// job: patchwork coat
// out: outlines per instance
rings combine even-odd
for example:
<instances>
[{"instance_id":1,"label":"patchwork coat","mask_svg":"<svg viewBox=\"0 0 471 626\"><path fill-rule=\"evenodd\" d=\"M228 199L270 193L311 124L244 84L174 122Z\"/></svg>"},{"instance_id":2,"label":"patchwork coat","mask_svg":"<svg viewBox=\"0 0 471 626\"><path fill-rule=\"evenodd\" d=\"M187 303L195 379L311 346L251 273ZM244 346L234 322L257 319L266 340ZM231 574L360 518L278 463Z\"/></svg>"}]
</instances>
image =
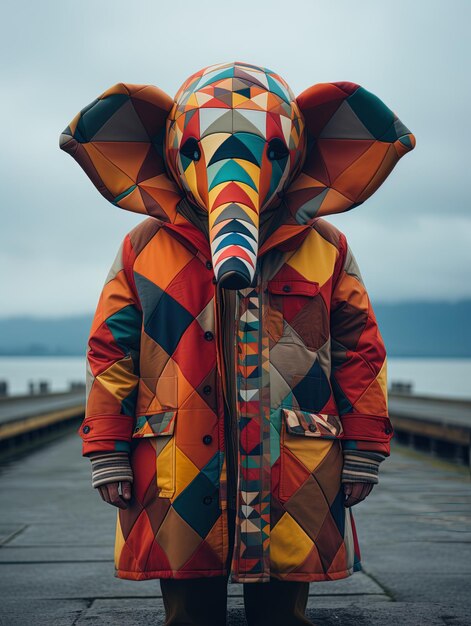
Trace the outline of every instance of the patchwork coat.
<instances>
[{"instance_id":1,"label":"patchwork coat","mask_svg":"<svg viewBox=\"0 0 471 626\"><path fill-rule=\"evenodd\" d=\"M201 211L200 203L169 174L165 139L150 141L149 124L163 125L180 101L167 103L158 89L118 84L82 111L64 132L61 146L76 158L102 193L115 204L150 216L125 236L103 288L91 328L87 352L87 413L80 427L84 456L94 452L128 451L134 477L133 498L127 509L117 509L115 544L115 576L128 579L185 578L231 574L231 582L267 581L272 577L289 581L316 581L341 579L362 568L352 509L345 507L341 478L345 448L389 455L393 429L388 415L386 351L360 270L344 233L321 216L358 206L380 185L400 157L415 145L413 136L382 102L352 83L328 84L313 87L298 98L306 137L301 161L297 162L269 206L270 216L259 240L255 264L246 286L225 285L213 266L220 264L211 237L211 220L207 232L191 217ZM190 85L207 76L232 76L234 93L240 82L239 63L200 72ZM236 509L235 546L229 555L228 506ZM126 133L137 121L146 132L133 144ZM354 130L345 132L346 106L356 111ZM319 135L331 124L323 145ZM253 73L270 71L246 65ZM226 247L237 246L237 236Z\"/></svg>"}]
</instances>

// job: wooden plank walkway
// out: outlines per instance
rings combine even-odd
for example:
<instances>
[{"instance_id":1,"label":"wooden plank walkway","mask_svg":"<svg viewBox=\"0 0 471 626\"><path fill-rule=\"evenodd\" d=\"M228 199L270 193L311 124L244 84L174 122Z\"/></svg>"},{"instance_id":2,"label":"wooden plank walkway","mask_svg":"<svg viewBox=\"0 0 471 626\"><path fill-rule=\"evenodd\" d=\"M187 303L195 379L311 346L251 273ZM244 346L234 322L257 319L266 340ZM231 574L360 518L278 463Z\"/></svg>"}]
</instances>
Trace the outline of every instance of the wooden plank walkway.
<instances>
[{"instance_id":1,"label":"wooden plank walkway","mask_svg":"<svg viewBox=\"0 0 471 626\"><path fill-rule=\"evenodd\" d=\"M50 413L85 405L85 390L71 392L52 394L25 396L13 396L0 399L0 425L27 418L31 418Z\"/></svg>"},{"instance_id":2,"label":"wooden plank walkway","mask_svg":"<svg viewBox=\"0 0 471 626\"><path fill-rule=\"evenodd\" d=\"M36 625L79 626L164 624L164 614L158 581L127 581L113 577L113 546L116 509L104 503L91 486L89 461L81 456L81 440L74 432L41 449L0 467L0 496L2 501L0 523L0 586L1 590L0 625L9 626ZM393 444L392 456L383 464L380 481L368 499L354 508L362 553L364 570L343 581L315 583L310 585L309 616L316 625L376 626L395 625L463 625L471 623L469 600L471 596L471 485L466 471ZM229 584L229 625L245 625L241 585Z\"/></svg>"}]
</instances>

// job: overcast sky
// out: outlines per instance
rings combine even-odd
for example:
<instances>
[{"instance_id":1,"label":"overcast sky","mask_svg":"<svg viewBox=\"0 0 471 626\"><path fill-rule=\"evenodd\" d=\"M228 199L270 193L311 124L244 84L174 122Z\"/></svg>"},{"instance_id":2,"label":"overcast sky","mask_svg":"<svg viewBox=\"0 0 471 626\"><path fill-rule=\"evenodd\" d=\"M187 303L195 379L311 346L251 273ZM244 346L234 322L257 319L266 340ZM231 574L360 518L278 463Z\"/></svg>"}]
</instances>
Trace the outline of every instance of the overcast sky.
<instances>
[{"instance_id":1,"label":"overcast sky","mask_svg":"<svg viewBox=\"0 0 471 626\"><path fill-rule=\"evenodd\" d=\"M405 156L373 197L359 207L343 215L326 217L347 235L373 301L400 301L412 298L455 300L471 296L471 216L468 187L471 181L469 157L470 131L469 29L471 6L469 1L383 2L254 0L176 2L101 0L27 2L16 0L5 5L2 12L1 65L1 198L0 261L2 294L0 316L22 314L57 315L93 312L103 283L124 234L143 218L112 206L97 191L73 159L58 148L59 135L77 112L115 82L153 83L172 95L190 74L210 64L238 60L268 67L283 76L297 94L315 82L354 81L380 97L416 136L417 148Z\"/></svg>"}]
</instances>

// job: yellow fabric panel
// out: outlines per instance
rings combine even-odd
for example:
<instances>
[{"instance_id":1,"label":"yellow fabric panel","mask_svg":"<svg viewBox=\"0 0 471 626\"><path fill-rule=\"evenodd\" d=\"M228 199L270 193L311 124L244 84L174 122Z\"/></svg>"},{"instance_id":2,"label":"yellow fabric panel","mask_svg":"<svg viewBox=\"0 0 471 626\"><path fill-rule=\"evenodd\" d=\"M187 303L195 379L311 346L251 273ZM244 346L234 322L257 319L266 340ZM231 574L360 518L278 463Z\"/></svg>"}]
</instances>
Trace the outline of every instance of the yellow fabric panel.
<instances>
[{"instance_id":1,"label":"yellow fabric panel","mask_svg":"<svg viewBox=\"0 0 471 626\"><path fill-rule=\"evenodd\" d=\"M293 268L309 280L318 282L321 287L328 281L332 274L338 252L336 247L325 239L316 230L311 230L303 244L295 254L286 262Z\"/></svg>"},{"instance_id":2,"label":"yellow fabric panel","mask_svg":"<svg viewBox=\"0 0 471 626\"><path fill-rule=\"evenodd\" d=\"M286 572L299 566L304 560L312 549L313 542L309 537L289 514L285 513L272 530L270 538L270 554L271 568L279 572Z\"/></svg>"},{"instance_id":3,"label":"yellow fabric panel","mask_svg":"<svg viewBox=\"0 0 471 626\"><path fill-rule=\"evenodd\" d=\"M185 171L185 179L192 193L195 198L200 204L205 205L204 199L201 196L200 191L198 187L198 183L200 182L196 168L195 162L191 162Z\"/></svg>"},{"instance_id":4,"label":"yellow fabric panel","mask_svg":"<svg viewBox=\"0 0 471 626\"><path fill-rule=\"evenodd\" d=\"M235 107L242 105L243 105L248 102L248 98L239 94L235 93L232 93L232 106Z\"/></svg>"},{"instance_id":5,"label":"yellow fabric panel","mask_svg":"<svg viewBox=\"0 0 471 626\"><path fill-rule=\"evenodd\" d=\"M164 437L169 439L165 446L156 457L156 477L158 493L158 497L172 497L175 491L176 459L176 448L174 435Z\"/></svg>"},{"instance_id":6,"label":"yellow fabric panel","mask_svg":"<svg viewBox=\"0 0 471 626\"><path fill-rule=\"evenodd\" d=\"M232 159L245 170L252 180L257 188L259 188L260 174L260 168L256 165L246 160L242 159Z\"/></svg>"},{"instance_id":7,"label":"yellow fabric panel","mask_svg":"<svg viewBox=\"0 0 471 626\"><path fill-rule=\"evenodd\" d=\"M385 359L377 377L377 381L382 389L384 396L387 401L388 397L388 362L386 356Z\"/></svg>"},{"instance_id":8,"label":"yellow fabric panel","mask_svg":"<svg viewBox=\"0 0 471 626\"><path fill-rule=\"evenodd\" d=\"M189 97L186 103L186 108L189 109L198 108L199 104L195 93L192 93Z\"/></svg>"},{"instance_id":9,"label":"yellow fabric panel","mask_svg":"<svg viewBox=\"0 0 471 626\"><path fill-rule=\"evenodd\" d=\"M325 439L291 434L287 433L283 423L282 438L282 444L287 448L304 464L307 469L311 472L320 464L329 452L333 443L336 443L336 440Z\"/></svg>"},{"instance_id":10,"label":"yellow fabric panel","mask_svg":"<svg viewBox=\"0 0 471 626\"><path fill-rule=\"evenodd\" d=\"M121 402L130 395L133 390L138 383L138 377L133 373L134 369L132 358L128 356L116 362L101 374L96 377L103 386L106 389L116 398Z\"/></svg>"},{"instance_id":11,"label":"yellow fabric panel","mask_svg":"<svg viewBox=\"0 0 471 626\"><path fill-rule=\"evenodd\" d=\"M125 539L122 532L120 523L119 512L119 508L116 511L116 520L115 535L114 558L115 567L119 569L119 561L122 550L125 543Z\"/></svg>"},{"instance_id":12,"label":"yellow fabric panel","mask_svg":"<svg viewBox=\"0 0 471 626\"><path fill-rule=\"evenodd\" d=\"M177 470L175 476L175 493L171 500L174 500L188 485L199 473L198 467L177 447L176 450L176 468Z\"/></svg>"}]
</instances>

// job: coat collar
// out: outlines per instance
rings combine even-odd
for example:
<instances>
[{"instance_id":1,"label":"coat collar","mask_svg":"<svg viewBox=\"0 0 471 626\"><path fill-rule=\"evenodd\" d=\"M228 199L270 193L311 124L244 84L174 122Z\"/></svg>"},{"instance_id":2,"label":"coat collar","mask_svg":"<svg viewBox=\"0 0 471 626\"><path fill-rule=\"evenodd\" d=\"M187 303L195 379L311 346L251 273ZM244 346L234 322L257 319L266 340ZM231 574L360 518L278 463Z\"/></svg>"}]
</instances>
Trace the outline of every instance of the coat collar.
<instances>
[{"instance_id":1,"label":"coat collar","mask_svg":"<svg viewBox=\"0 0 471 626\"><path fill-rule=\"evenodd\" d=\"M168 231L185 246L206 260L211 259L211 253L208 234L207 215L200 209L191 204L184 198L178 205L174 221L159 220ZM259 258L274 248L284 251L292 250L299 246L311 229L313 223L319 218L314 218L302 224L297 223L290 213L286 204L282 201L273 212L269 219L273 219L277 221L276 227L270 233L268 225L267 235L261 243L258 254Z\"/></svg>"}]
</instances>

